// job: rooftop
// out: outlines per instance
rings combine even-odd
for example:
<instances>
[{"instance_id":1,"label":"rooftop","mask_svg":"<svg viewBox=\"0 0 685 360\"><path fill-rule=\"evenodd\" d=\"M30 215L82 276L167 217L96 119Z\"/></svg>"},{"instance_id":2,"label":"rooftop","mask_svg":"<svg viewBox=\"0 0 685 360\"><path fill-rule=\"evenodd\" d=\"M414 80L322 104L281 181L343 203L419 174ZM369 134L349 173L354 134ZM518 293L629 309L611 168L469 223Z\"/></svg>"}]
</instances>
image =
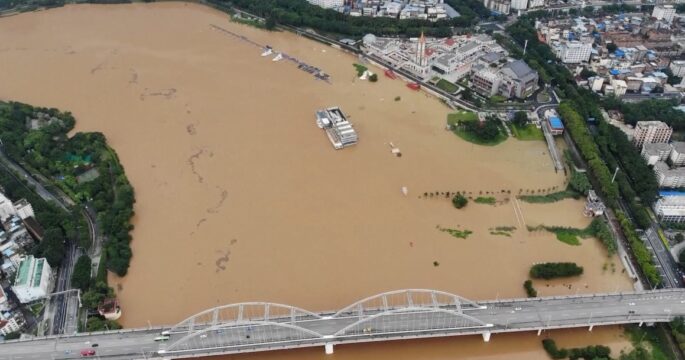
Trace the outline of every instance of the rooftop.
<instances>
[{"instance_id":1,"label":"rooftop","mask_svg":"<svg viewBox=\"0 0 685 360\"><path fill-rule=\"evenodd\" d=\"M645 143L643 147L644 151L648 153L653 153L658 154L658 153L671 150L671 145L667 143ZM681 144L685 145L685 142Z\"/></svg>"},{"instance_id":2,"label":"rooftop","mask_svg":"<svg viewBox=\"0 0 685 360\"><path fill-rule=\"evenodd\" d=\"M536 74L535 70L531 69L524 61L519 59L505 65L501 70L511 77L525 82L531 79L535 78Z\"/></svg>"},{"instance_id":3,"label":"rooftop","mask_svg":"<svg viewBox=\"0 0 685 360\"><path fill-rule=\"evenodd\" d=\"M549 122L552 129L563 129L564 127L562 122L560 118L555 116L553 116L549 118Z\"/></svg>"},{"instance_id":4,"label":"rooftop","mask_svg":"<svg viewBox=\"0 0 685 360\"><path fill-rule=\"evenodd\" d=\"M15 286L27 285L29 281L31 271L34 258L32 255L30 255L22 259L15 281Z\"/></svg>"}]
</instances>

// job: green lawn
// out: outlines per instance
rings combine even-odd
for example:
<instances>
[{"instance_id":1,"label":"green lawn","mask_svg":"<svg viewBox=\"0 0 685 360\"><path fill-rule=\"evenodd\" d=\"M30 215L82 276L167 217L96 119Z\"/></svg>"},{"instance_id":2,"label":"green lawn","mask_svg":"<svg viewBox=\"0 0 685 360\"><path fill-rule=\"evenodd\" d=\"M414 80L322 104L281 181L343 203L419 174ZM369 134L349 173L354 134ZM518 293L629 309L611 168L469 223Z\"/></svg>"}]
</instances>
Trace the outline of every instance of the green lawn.
<instances>
[{"instance_id":1,"label":"green lawn","mask_svg":"<svg viewBox=\"0 0 685 360\"><path fill-rule=\"evenodd\" d=\"M535 125L531 124L526 125L523 127L518 126L512 123L511 128L513 134L516 139L525 141L534 140L544 140L544 136L542 130L536 127Z\"/></svg>"},{"instance_id":2,"label":"green lawn","mask_svg":"<svg viewBox=\"0 0 685 360\"><path fill-rule=\"evenodd\" d=\"M453 113L448 115L448 120L447 120L449 125L457 125L459 121L477 121L479 116L475 113L470 111L459 111L455 113Z\"/></svg>"},{"instance_id":3,"label":"green lawn","mask_svg":"<svg viewBox=\"0 0 685 360\"><path fill-rule=\"evenodd\" d=\"M485 141L479 138L458 126L459 122L479 121L476 113L468 111L460 111L448 115L447 123L453 127L453 132L458 136L464 140L475 144L489 146L495 146L505 141L508 137L505 131L501 128L498 136L494 139Z\"/></svg>"},{"instance_id":4,"label":"green lawn","mask_svg":"<svg viewBox=\"0 0 685 360\"><path fill-rule=\"evenodd\" d=\"M457 91L459 88L458 86L444 79L440 79L436 84L437 87L451 94Z\"/></svg>"}]
</instances>

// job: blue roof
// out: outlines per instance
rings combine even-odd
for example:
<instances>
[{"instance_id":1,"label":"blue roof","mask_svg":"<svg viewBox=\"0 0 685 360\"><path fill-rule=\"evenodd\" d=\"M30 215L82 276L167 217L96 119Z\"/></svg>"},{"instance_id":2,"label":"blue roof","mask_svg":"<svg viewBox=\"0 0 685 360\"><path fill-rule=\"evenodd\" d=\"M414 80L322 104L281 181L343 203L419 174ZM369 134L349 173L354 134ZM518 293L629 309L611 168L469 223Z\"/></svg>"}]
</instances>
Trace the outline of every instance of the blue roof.
<instances>
[{"instance_id":1,"label":"blue roof","mask_svg":"<svg viewBox=\"0 0 685 360\"><path fill-rule=\"evenodd\" d=\"M679 191L660 191L659 194L661 197L672 196L670 197L677 196L685 196L685 192Z\"/></svg>"},{"instance_id":2,"label":"blue roof","mask_svg":"<svg viewBox=\"0 0 685 360\"><path fill-rule=\"evenodd\" d=\"M610 72L611 75L616 75L620 74L620 71L616 69L611 69Z\"/></svg>"},{"instance_id":3,"label":"blue roof","mask_svg":"<svg viewBox=\"0 0 685 360\"><path fill-rule=\"evenodd\" d=\"M555 116L549 118L549 122L552 128L555 129L563 129L564 127L562 122L560 118Z\"/></svg>"}]
</instances>

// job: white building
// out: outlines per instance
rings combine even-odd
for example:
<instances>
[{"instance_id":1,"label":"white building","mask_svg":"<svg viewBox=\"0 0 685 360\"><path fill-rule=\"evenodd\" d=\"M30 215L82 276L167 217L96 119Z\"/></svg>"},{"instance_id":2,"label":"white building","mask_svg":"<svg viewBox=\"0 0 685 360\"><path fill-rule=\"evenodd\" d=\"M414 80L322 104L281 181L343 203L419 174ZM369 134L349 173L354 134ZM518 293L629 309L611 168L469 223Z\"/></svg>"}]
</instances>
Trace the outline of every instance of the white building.
<instances>
[{"instance_id":1,"label":"white building","mask_svg":"<svg viewBox=\"0 0 685 360\"><path fill-rule=\"evenodd\" d=\"M685 166L685 142L674 142L670 145L672 146L672 150L670 153L669 160L672 166Z\"/></svg>"},{"instance_id":2,"label":"white building","mask_svg":"<svg viewBox=\"0 0 685 360\"><path fill-rule=\"evenodd\" d=\"M588 62L591 56L592 52L592 45L588 43L585 43L577 41L573 41L569 42L566 42L562 44L555 47L556 54L559 59L564 63L572 64L584 62Z\"/></svg>"},{"instance_id":3,"label":"white building","mask_svg":"<svg viewBox=\"0 0 685 360\"><path fill-rule=\"evenodd\" d=\"M654 166L654 170L656 175L659 186L663 188L680 188L685 187L685 168L678 168L670 169L666 163L662 162L657 162Z\"/></svg>"},{"instance_id":4,"label":"white building","mask_svg":"<svg viewBox=\"0 0 685 360\"><path fill-rule=\"evenodd\" d=\"M673 131L673 129L666 124L660 121L640 121L636 123L634 134L633 142L636 147L641 148L646 143L665 143L669 142Z\"/></svg>"},{"instance_id":5,"label":"white building","mask_svg":"<svg viewBox=\"0 0 685 360\"><path fill-rule=\"evenodd\" d=\"M641 154L646 161L650 166L655 164L660 161L665 161L668 159L672 149L670 144L664 143L645 143L642 149Z\"/></svg>"},{"instance_id":6,"label":"white building","mask_svg":"<svg viewBox=\"0 0 685 360\"><path fill-rule=\"evenodd\" d=\"M628 86L627 88L627 84L624 80L612 79L611 80L611 87L612 85L614 95L619 96L623 96L627 92Z\"/></svg>"},{"instance_id":7,"label":"white building","mask_svg":"<svg viewBox=\"0 0 685 360\"><path fill-rule=\"evenodd\" d=\"M524 10L528 8L528 0L512 0L511 3L511 9L514 10Z\"/></svg>"},{"instance_id":8,"label":"white building","mask_svg":"<svg viewBox=\"0 0 685 360\"><path fill-rule=\"evenodd\" d=\"M23 322L17 317L12 316L5 319L0 318L0 335L5 336L11 333L18 332L22 329Z\"/></svg>"},{"instance_id":9,"label":"white building","mask_svg":"<svg viewBox=\"0 0 685 360\"><path fill-rule=\"evenodd\" d=\"M16 214L17 215L23 220L28 218L31 217L35 218L34 210L33 209L31 204L25 199L21 199L14 203Z\"/></svg>"},{"instance_id":10,"label":"white building","mask_svg":"<svg viewBox=\"0 0 685 360\"><path fill-rule=\"evenodd\" d=\"M545 0L530 0L529 3L529 8L534 8L543 7L545 4Z\"/></svg>"},{"instance_id":11,"label":"white building","mask_svg":"<svg viewBox=\"0 0 685 360\"><path fill-rule=\"evenodd\" d=\"M509 14L511 5L511 0L484 0L484 6L489 9L495 12L502 14Z\"/></svg>"},{"instance_id":12,"label":"white building","mask_svg":"<svg viewBox=\"0 0 685 360\"><path fill-rule=\"evenodd\" d=\"M590 80L591 79L588 79L591 85L591 89L595 92L598 92L602 90L604 83L604 78L600 77L595 77Z\"/></svg>"},{"instance_id":13,"label":"white building","mask_svg":"<svg viewBox=\"0 0 685 360\"><path fill-rule=\"evenodd\" d=\"M53 283L53 278L51 268L45 258L35 258L31 255L22 259L17 272L14 284L11 288L21 303L27 303L44 298L50 293Z\"/></svg>"},{"instance_id":14,"label":"white building","mask_svg":"<svg viewBox=\"0 0 685 360\"><path fill-rule=\"evenodd\" d=\"M660 192L660 197L654 205L654 212L661 221L672 222L681 222L685 221L685 193L667 191L669 192Z\"/></svg>"},{"instance_id":15,"label":"white building","mask_svg":"<svg viewBox=\"0 0 685 360\"><path fill-rule=\"evenodd\" d=\"M674 75L680 77L681 77L685 76L685 61L683 60L674 60L670 63L669 67Z\"/></svg>"},{"instance_id":16,"label":"white building","mask_svg":"<svg viewBox=\"0 0 685 360\"><path fill-rule=\"evenodd\" d=\"M652 16L658 20L664 20L670 23L672 22L674 18L676 13L676 9L671 5L659 5L654 7L652 14Z\"/></svg>"},{"instance_id":17,"label":"white building","mask_svg":"<svg viewBox=\"0 0 685 360\"><path fill-rule=\"evenodd\" d=\"M10 309L9 302L8 297L7 297L5 292L4 291L0 285L0 312L6 311Z\"/></svg>"},{"instance_id":18,"label":"white building","mask_svg":"<svg viewBox=\"0 0 685 360\"><path fill-rule=\"evenodd\" d=\"M13 204L4 194L0 193L0 221L3 222L13 215L18 215L21 219L25 219L29 217L35 217L33 209L30 203L25 199L21 199Z\"/></svg>"},{"instance_id":19,"label":"white building","mask_svg":"<svg viewBox=\"0 0 685 360\"><path fill-rule=\"evenodd\" d=\"M344 0L308 0L308 2L314 5L317 5L324 8L338 8L343 6L344 4Z\"/></svg>"}]
</instances>

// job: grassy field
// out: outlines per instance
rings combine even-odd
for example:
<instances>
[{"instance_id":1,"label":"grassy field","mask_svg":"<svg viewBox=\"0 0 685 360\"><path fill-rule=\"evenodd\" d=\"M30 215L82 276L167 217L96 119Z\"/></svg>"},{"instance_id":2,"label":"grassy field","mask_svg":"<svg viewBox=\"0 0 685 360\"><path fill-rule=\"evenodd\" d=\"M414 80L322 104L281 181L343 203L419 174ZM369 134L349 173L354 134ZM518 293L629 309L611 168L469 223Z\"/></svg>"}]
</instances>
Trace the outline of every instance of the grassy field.
<instances>
[{"instance_id":1,"label":"grassy field","mask_svg":"<svg viewBox=\"0 0 685 360\"><path fill-rule=\"evenodd\" d=\"M468 111L459 111L459 112L448 114L447 122L452 128L455 134L464 140L475 144L489 146L493 146L501 143L507 139L508 137L505 131L501 128L498 136L494 139L485 141L466 131L458 125L461 122L479 121L478 116L476 113Z\"/></svg>"},{"instance_id":2,"label":"grassy field","mask_svg":"<svg viewBox=\"0 0 685 360\"><path fill-rule=\"evenodd\" d=\"M518 126L514 124L511 124L511 129L513 134L516 139L525 141L534 140L544 140L544 136L542 130L538 128L533 124L529 124L523 127Z\"/></svg>"},{"instance_id":3,"label":"grassy field","mask_svg":"<svg viewBox=\"0 0 685 360\"><path fill-rule=\"evenodd\" d=\"M452 83L446 80L442 79L440 79L436 84L437 87L451 94L456 92L459 88L459 87Z\"/></svg>"}]
</instances>

